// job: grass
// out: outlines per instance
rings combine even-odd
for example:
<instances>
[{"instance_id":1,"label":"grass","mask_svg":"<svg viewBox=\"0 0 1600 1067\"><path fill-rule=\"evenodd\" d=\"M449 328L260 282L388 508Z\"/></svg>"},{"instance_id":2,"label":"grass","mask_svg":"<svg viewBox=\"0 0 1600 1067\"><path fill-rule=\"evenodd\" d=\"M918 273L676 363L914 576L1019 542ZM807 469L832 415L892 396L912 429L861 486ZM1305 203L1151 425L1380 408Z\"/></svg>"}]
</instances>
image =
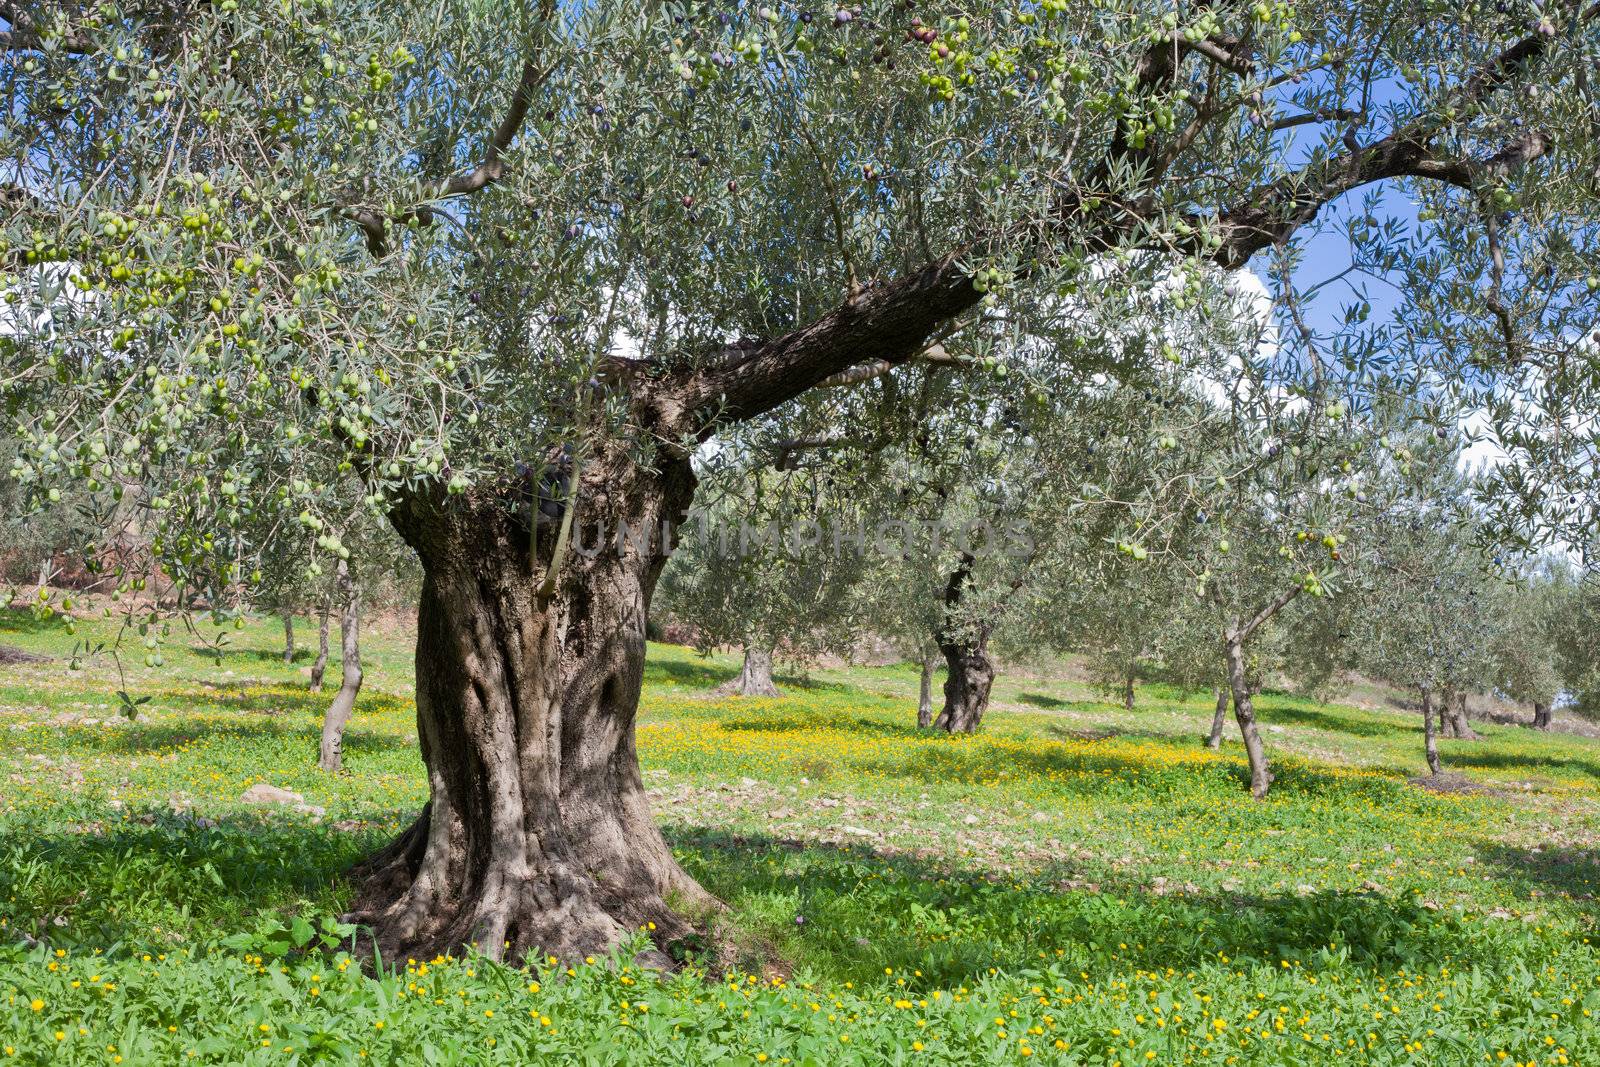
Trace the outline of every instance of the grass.
<instances>
[{"instance_id":1,"label":"grass","mask_svg":"<svg viewBox=\"0 0 1600 1067\"><path fill-rule=\"evenodd\" d=\"M666 831L686 868L726 901L751 958L735 973L657 978L616 960L562 961L517 971L476 960L402 962L368 974L338 950L333 922L348 895L339 872L409 821L426 794L412 721L409 635L401 625L372 629L362 651L369 678L346 742L347 775L327 776L313 766L322 698L305 692L305 661L283 666L272 619L240 631L221 665L179 640L160 669L130 668L127 691L150 698L137 724L118 717L118 673L103 662L68 670L73 639L56 623L0 612L0 641L53 659L0 668L0 1063L1016 1063L1600 1063L1596 890L1600 890L1600 745L1589 739L1483 724L1481 742L1441 742L1445 763L1481 790L1441 794L1420 790L1420 725L1415 716L1265 695L1260 705L1280 777L1271 800L1249 801L1237 745L1214 755L1199 745L1212 702L1146 686L1131 714L1052 672L1006 678L982 736L954 740L914 730L915 668L853 668L788 679L782 700L713 700L708 690L736 673L737 661L652 645L639 730L641 760ZM325 814L248 807L239 796L261 780L297 791Z\"/></svg>"}]
</instances>

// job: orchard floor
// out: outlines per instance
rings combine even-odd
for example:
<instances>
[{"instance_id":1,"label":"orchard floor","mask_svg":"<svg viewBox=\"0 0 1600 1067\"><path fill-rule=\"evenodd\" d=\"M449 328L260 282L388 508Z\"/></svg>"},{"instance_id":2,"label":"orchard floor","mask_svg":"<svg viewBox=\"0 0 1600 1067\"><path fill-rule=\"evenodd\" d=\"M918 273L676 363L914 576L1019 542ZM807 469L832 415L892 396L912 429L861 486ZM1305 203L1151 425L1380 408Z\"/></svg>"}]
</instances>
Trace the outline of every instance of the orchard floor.
<instances>
[{"instance_id":1,"label":"orchard floor","mask_svg":"<svg viewBox=\"0 0 1600 1067\"><path fill-rule=\"evenodd\" d=\"M1479 788L1437 794L1407 782L1421 769L1419 718L1269 695L1260 702L1279 777L1269 801L1247 799L1238 744L1212 755L1199 744L1211 703L1148 688L1131 714L1057 678L1007 677L982 736L955 739L917 733L911 668L820 671L776 701L717 700L708 692L738 665L671 646L652 646L638 744L665 829L688 870L731 905L731 934L746 950L736 971L658 978L604 959L514 970L478 961L398 961L376 978L320 941L347 894L339 872L406 823L425 798L412 718L409 640L402 627L378 628L364 643L369 678L346 742L347 775L327 776L313 766L322 698L305 692L306 659L282 665L278 624L265 619L236 634L219 667L187 634L169 640L163 668L68 667L74 640L55 622L0 611L0 642L53 658L0 668L0 1064L353 1063L752 1064L1226 1063L1600 1064L1600 741L1482 723L1483 741L1442 743L1445 764ZM292 789L326 813L247 806L240 795L259 781ZM119 716L117 689L149 699L132 725Z\"/></svg>"}]
</instances>

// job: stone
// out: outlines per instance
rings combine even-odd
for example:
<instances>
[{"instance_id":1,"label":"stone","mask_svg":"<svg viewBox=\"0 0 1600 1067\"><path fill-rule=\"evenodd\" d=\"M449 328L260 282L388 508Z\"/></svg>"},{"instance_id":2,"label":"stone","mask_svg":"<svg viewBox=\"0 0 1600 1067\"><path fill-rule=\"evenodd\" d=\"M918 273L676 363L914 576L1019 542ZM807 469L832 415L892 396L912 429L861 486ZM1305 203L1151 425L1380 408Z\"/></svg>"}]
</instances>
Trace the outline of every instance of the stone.
<instances>
[{"instance_id":1,"label":"stone","mask_svg":"<svg viewBox=\"0 0 1600 1067\"><path fill-rule=\"evenodd\" d=\"M240 799L245 803L263 805L274 805L303 804L304 800L303 796L289 790L266 783L257 783L246 790Z\"/></svg>"}]
</instances>

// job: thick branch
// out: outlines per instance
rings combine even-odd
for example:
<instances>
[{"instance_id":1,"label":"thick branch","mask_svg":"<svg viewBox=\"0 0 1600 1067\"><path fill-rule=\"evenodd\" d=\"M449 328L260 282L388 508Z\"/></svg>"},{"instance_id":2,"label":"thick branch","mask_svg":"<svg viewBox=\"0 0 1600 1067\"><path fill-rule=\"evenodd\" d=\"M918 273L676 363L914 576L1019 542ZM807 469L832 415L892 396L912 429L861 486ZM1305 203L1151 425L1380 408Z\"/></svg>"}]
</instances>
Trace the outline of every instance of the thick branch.
<instances>
[{"instance_id":1,"label":"thick branch","mask_svg":"<svg viewBox=\"0 0 1600 1067\"><path fill-rule=\"evenodd\" d=\"M928 338L945 322L978 303L982 296L952 254L903 279L863 289L811 324L776 339L737 351L732 357L700 371L689 383L684 396L685 407L700 414L694 432L708 437L717 422L745 420L769 411L829 378L872 360L894 367L916 357L926 348Z\"/></svg>"},{"instance_id":2,"label":"thick branch","mask_svg":"<svg viewBox=\"0 0 1600 1067\"><path fill-rule=\"evenodd\" d=\"M933 365L958 367L974 365L972 361L950 355L941 344L933 344L912 358L901 363L892 363L885 360L876 360L835 374L818 383L819 388L840 388L859 384L879 378L906 363L924 363Z\"/></svg>"}]
</instances>

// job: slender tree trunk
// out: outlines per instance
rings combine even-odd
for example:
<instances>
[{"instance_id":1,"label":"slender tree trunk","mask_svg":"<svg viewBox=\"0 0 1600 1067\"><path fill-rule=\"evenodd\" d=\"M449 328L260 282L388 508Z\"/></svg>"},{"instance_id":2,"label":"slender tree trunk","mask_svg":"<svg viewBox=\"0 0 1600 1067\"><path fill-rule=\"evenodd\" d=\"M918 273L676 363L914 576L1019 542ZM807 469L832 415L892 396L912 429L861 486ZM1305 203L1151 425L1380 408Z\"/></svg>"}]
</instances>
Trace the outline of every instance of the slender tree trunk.
<instances>
[{"instance_id":1,"label":"slender tree trunk","mask_svg":"<svg viewBox=\"0 0 1600 1067\"><path fill-rule=\"evenodd\" d=\"M1214 714L1209 735L1206 743L1208 748L1215 750L1220 750L1229 703L1229 687L1217 686L1215 692L1216 701Z\"/></svg>"},{"instance_id":2,"label":"slender tree trunk","mask_svg":"<svg viewBox=\"0 0 1600 1067\"><path fill-rule=\"evenodd\" d=\"M360 590L345 561L340 560L337 570L337 582L344 604L340 620L342 679L340 688L325 714L319 753L319 767L335 773L342 769L342 744L345 727L352 714L363 680L359 646ZM323 633L326 641L326 614L324 614Z\"/></svg>"},{"instance_id":3,"label":"slender tree trunk","mask_svg":"<svg viewBox=\"0 0 1600 1067\"><path fill-rule=\"evenodd\" d=\"M323 602L319 607L318 644L318 654L311 667L310 687L313 692L321 692L323 685L329 651L330 610L327 603Z\"/></svg>"},{"instance_id":4,"label":"slender tree trunk","mask_svg":"<svg viewBox=\"0 0 1600 1067\"><path fill-rule=\"evenodd\" d=\"M1244 645L1257 630L1297 597L1305 589L1302 584L1286 587L1247 620L1236 620L1224 631L1224 651L1228 683L1250 770L1250 787L1253 797L1260 799L1266 796L1273 780L1265 755L1253 708L1253 696L1258 692L1263 679L1249 679Z\"/></svg>"},{"instance_id":5,"label":"slender tree trunk","mask_svg":"<svg viewBox=\"0 0 1600 1067\"><path fill-rule=\"evenodd\" d=\"M1424 687L1421 691L1424 727L1425 755L1431 774L1436 777L1440 774L1441 766L1437 746L1435 724L1435 712L1432 691ZM1442 706L1440 710L1442 717Z\"/></svg>"},{"instance_id":6,"label":"slender tree trunk","mask_svg":"<svg viewBox=\"0 0 1600 1067\"><path fill-rule=\"evenodd\" d=\"M1273 780L1265 755L1253 708L1253 695L1246 672L1243 638L1235 631L1225 641L1225 652L1230 690L1232 695L1236 721L1239 726L1250 770L1250 791L1255 798L1260 799L1266 796Z\"/></svg>"},{"instance_id":7,"label":"slender tree trunk","mask_svg":"<svg viewBox=\"0 0 1600 1067\"><path fill-rule=\"evenodd\" d=\"M931 728L934 718L932 695L932 686L937 660L935 652L925 650L922 654L920 667L918 717L918 727L924 729Z\"/></svg>"},{"instance_id":8,"label":"slender tree trunk","mask_svg":"<svg viewBox=\"0 0 1600 1067\"><path fill-rule=\"evenodd\" d=\"M720 694L748 697L778 697L782 695L773 682L773 654L771 650L747 643L744 647L743 663L740 676L717 689Z\"/></svg>"},{"instance_id":9,"label":"slender tree trunk","mask_svg":"<svg viewBox=\"0 0 1600 1067\"><path fill-rule=\"evenodd\" d=\"M284 649L282 657L284 663L289 665L293 662L296 652L294 621L292 613L286 612L282 616L282 621L285 637Z\"/></svg>"},{"instance_id":10,"label":"slender tree trunk","mask_svg":"<svg viewBox=\"0 0 1600 1067\"><path fill-rule=\"evenodd\" d=\"M492 495L488 489L403 501L391 515L395 527L418 552L424 572L418 611L416 698L420 747L429 778L430 800L413 827L351 873L359 887L352 916L370 926L385 959L424 958L472 945L496 960L546 952L565 959L609 950L642 929L664 947L696 931L674 906L702 913L721 906L679 867L650 813L635 748L634 727L643 677L646 612L667 552L661 536L662 522L681 523L695 487L688 459L662 451L651 470L640 469L622 449L590 459L581 472L572 552L563 557L562 519L539 519L527 480ZM671 959L656 951L648 962L670 966Z\"/></svg>"},{"instance_id":11,"label":"slender tree trunk","mask_svg":"<svg viewBox=\"0 0 1600 1067\"><path fill-rule=\"evenodd\" d=\"M1135 686L1136 682L1135 673L1131 664L1124 678L1123 699L1123 704L1125 711L1131 712L1135 710Z\"/></svg>"},{"instance_id":12,"label":"slender tree trunk","mask_svg":"<svg viewBox=\"0 0 1600 1067\"><path fill-rule=\"evenodd\" d=\"M1551 724L1552 713L1550 703L1535 701L1534 706L1534 716L1532 725L1535 729L1548 730Z\"/></svg>"},{"instance_id":13,"label":"slender tree trunk","mask_svg":"<svg viewBox=\"0 0 1600 1067\"><path fill-rule=\"evenodd\" d=\"M944 686L944 704L933 724L934 728L953 733L975 733L987 709L996 672L994 662L987 650L988 624L956 618L976 559L969 553L963 553L960 561L948 580L944 598L947 619L938 636L938 647L946 662L947 676Z\"/></svg>"}]
</instances>

